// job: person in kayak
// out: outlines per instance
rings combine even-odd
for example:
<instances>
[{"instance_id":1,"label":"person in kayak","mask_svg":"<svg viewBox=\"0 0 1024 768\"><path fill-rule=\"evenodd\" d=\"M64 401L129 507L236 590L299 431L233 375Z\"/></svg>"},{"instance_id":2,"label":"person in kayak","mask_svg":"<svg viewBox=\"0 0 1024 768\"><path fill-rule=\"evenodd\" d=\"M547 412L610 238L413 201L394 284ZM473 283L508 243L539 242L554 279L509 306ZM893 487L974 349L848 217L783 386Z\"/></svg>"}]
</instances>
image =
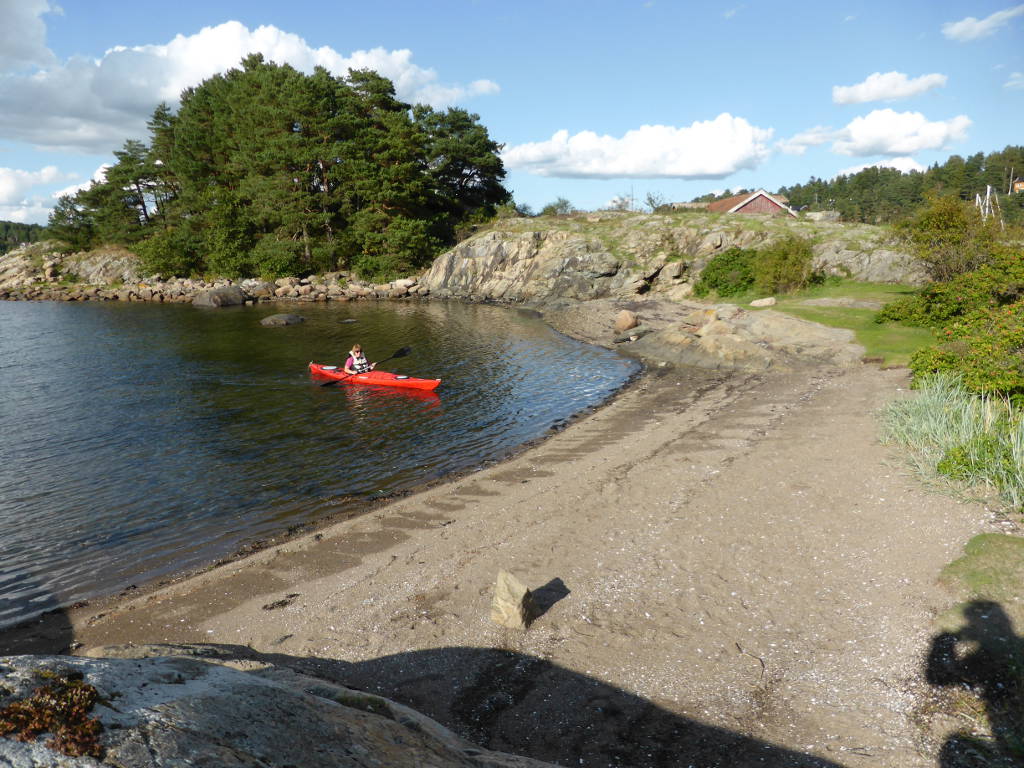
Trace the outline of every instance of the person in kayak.
<instances>
[{"instance_id":1,"label":"person in kayak","mask_svg":"<svg viewBox=\"0 0 1024 768\"><path fill-rule=\"evenodd\" d=\"M363 353L361 345L357 343L353 346L345 363L344 368L345 373L351 375L367 372L375 368L376 363L370 363L366 358Z\"/></svg>"}]
</instances>

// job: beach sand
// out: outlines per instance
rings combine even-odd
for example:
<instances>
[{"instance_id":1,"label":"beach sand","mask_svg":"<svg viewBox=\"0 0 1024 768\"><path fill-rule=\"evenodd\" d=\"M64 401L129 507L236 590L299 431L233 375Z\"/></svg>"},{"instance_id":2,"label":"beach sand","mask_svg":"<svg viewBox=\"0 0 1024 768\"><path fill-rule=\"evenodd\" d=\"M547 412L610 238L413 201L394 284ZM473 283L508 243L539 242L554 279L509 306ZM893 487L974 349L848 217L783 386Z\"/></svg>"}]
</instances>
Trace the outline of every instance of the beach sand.
<instances>
[{"instance_id":1,"label":"beach sand","mask_svg":"<svg viewBox=\"0 0 1024 768\"><path fill-rule=\"evenodd\" d=\"M994 525L984 509L927 492L877 440L877 411L889 400L906 395L907 372L866 366L768 375L652 369L610 404L504 463L482 469L174 583L75 608L65 617L77 654L110 644L201 643L223 658L289 664L407 703L484 746L569 765L763 765L932 766L948 724L925 714L928 691L921 672L934 614L952 602L935 581L941 567L958 556L969 537ZM509 570L535 591L542 613L527 631L503 629L488 619L493 586L499 569Z\"/></svg>"}]
</instances>

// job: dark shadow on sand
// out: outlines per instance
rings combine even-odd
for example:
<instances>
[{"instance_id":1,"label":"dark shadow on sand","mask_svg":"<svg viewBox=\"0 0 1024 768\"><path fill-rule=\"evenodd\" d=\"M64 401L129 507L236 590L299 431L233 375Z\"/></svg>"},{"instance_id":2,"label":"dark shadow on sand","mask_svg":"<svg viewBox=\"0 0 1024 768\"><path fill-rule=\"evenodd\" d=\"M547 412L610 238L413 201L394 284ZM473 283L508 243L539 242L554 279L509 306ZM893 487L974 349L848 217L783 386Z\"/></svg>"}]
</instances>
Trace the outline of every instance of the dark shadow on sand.
<instances>
[{"instance_id":1,"label":"dark shadow on sand","mask_svg":"<svg viewBox=\"0 0 1024 768\"><path fill-rule=\"evenodd\" d=\"M262 654L243 646L204 646L198 655L262 661L395 700L426 714L479 746L568 766L656 768L841 768L840 764L678 715L631 693L541 659L509 651L484 648L444 648L404 653L356 663L314 658L300 658L279 654Z\"/></svg>"}]
</instances>

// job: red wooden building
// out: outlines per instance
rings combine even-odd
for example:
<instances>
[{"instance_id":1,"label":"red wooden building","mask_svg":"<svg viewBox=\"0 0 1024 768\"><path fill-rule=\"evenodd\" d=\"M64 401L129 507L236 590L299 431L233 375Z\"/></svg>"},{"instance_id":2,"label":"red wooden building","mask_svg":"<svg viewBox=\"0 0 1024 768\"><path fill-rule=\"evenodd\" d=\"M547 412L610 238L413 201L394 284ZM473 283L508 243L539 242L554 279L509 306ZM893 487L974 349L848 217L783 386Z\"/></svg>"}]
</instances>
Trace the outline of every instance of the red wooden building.
<instances>
[{"instance_id":1,"label":"red wooden building","mask_svg":"<svg viewBox=\"0 0 1024 768\"><path fill-rule=\"evenodd\" d=\"M754 192L741 194L712 202L708 205L708 210L712 212L755 214L785 215L796 216L795 212L786 205L787 200L780 196L771 195L762 188Z\"/></svg>"}]
</instances>

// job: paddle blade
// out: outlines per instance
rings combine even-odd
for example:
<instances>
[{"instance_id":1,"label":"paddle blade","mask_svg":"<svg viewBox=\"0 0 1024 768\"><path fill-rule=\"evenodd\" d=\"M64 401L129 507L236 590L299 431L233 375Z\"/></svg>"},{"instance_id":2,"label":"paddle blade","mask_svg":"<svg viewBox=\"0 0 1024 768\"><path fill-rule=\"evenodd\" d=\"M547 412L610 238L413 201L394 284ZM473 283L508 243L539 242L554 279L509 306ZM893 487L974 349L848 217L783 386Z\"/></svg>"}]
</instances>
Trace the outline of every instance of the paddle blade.
<instances>
[{"instance_id":1,"label":"paddle blade","mask_svg":"<svg viewBox=\"0 0 1024 768\"><path fill-rule=\"evenodd\" d=\"M399 349L391 357L391 359L407 356L412 350L412 347L407 346Z\"/></svg>"}]
</instances>

